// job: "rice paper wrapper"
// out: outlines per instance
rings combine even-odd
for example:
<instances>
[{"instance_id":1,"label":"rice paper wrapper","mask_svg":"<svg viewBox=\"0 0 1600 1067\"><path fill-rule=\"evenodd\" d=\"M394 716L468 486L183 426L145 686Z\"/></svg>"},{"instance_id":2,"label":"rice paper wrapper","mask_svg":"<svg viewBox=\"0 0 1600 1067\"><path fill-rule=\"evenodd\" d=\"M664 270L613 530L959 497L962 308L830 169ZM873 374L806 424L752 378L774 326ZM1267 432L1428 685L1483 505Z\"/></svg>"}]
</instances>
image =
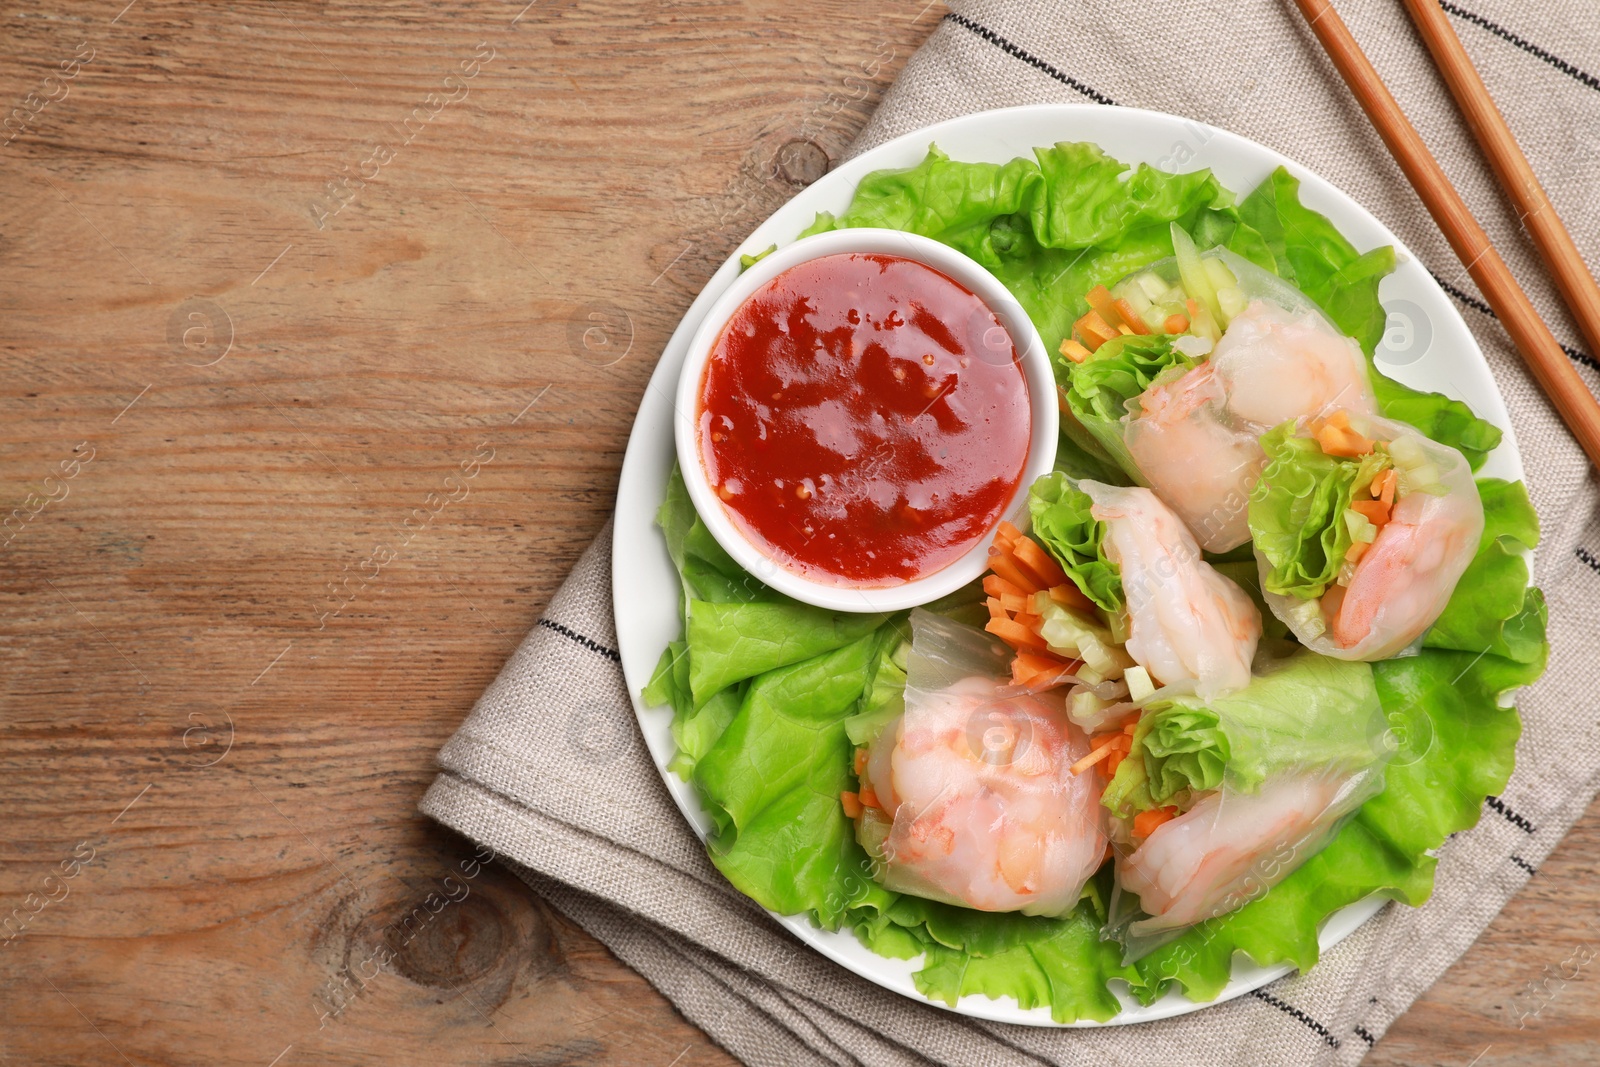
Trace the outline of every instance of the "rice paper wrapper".
<instances>
[{"instance_id":1,"label":"rice paper wrapper","mask_svg":"<svg viewBox=\"0 0 1600 1067\"><path fill-rule=\"evenodd\" d=\"M1019 911L1029 915L1062 916L1077 906L1085 883L1101 865L1106 847L1105 814L1099 803L1100 783L1096 773L1071 774L1071 765L1089 753L1088 737L1067 717L1062 689L1036 693L1009 684L1009 659L1002 645L983 631L918 608L911 613L912 647L908 658L904 715L887 726L871 746L862 782L870 784L885 809L865 808L857 822L857 837L873 861L873 877L887 889L985 911Z\"/></svg>"},{"instance_id":2,"label":"rice paper wrapper","mask_svg":"<svg viewBox=\"0 0 1600 1067\"><path fill-rule=\"evenodd\" d=\"M1305 647L1334 658L1373 662L1416 652L1425 634L1443 612L1457 584L1478 551L1485 520L1481 498L1469 464L1460 451L1427 438L1408 425L1374 416L1351 416L1351 426L1374 440L1404 444L1424 455L1438 481L1435 489L1407 491L1404 472L1390 522L1384 526L1354 569L1339 608L1343 624L1328 616L1326 599L1318 601L1273 592L1266 586L1273 567L1258 543L1255 550L1265 603Z\"/></svg>"},{"instance_id":3,"label":"rice paper wrapper","mask_svg":"<svg viewBox=\"0 0 1600 1067\"><path fill-rule=\"evenodd\" d=\"M1148 703L1135 739L1138 764L1152 805L1192 805L1185 813L1159 827L1135 849L1128 840L1118 844L1118 892L1113 903L1110 927L1121 938L1131 959L1140 957L1197 922L1232 912L1265 893L1323 847L1351 813L1384 788L1384 769L1395 748L1370 667L1366 663L1336 660L1302 649L1280 658L1261 657L1249 688L1208 701L1183 693Z\"/></svg>"}]
</instances>

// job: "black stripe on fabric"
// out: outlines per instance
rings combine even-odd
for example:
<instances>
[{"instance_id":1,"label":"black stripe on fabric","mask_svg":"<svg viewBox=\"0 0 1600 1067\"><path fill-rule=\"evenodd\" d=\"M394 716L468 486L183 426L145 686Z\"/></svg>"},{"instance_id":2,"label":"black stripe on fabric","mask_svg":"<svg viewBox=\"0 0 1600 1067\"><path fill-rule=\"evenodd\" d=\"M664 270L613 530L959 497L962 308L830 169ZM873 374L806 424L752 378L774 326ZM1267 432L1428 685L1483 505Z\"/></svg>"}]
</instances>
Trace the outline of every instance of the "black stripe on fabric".
<instances>
[{"instance_id":1,"label":"black stripe on fabric","mask_svg":"<svg viewBox=\"0 0 1600 1067\"><path fill-rule=\"evenodd\" d=\"M589 638L551 620L541 618L537 624L551 630L594 652L620 663L620 653Z\"/></svg>"},{"instance_id":2,"label":"black stripe on fabric","mask_svg":"<svg viewBox=\"0 0 1600 1067\"><path fill-rule=\"evenodd\" d=\"M1463 304L1499 321L1498 316L1488 304L1468 294L1436 275L1429 272L1436 282L1448 294ZM1587 353L1572 346L1557 341L1559 347L1574 361L1600 372L1600 361Z\"/></svg>"},{"instance_id":3,"label":"black stripe on fabric","mask_svg":"<svg viewBox=\"0 0 1600 1067\"><path fill-rule=\"evenodd\" d=\"M1375 1046L1376 1040L1363 1026L1358 1025L1353 1028L1355 1034L1359 1037L1370 1047Z\"/></svg>"},{"instance_id":4,"label":"black stripe on fabric","mask_svg":"<svg viewBox=\"0 0 1600 1067\"><path fill-rule=\"evenodd\" d=\"M952 12L944 15L944 20L956 24L1001 49L1015 58L1021 60L1101 104L1114 105L1115 101L1106 95L1065 73L1046 61L1034 55L992 30L965 16Z\"/></svg>"},{"instance_id":5,"label":"black stripe on fabric","mask_svg":"<svg viewBox=\"0 0 1600 1067\"><path fill-rule=\"evenodd\" d=\"M1600 572L1600 560L1586 549L1580 546L1575 551L1577 558L1599 574Z\"/></svg>"},{"instance_id":6,"label":"black stripe on fabric","mask_svg":"<svg viewBox=\"0 0 1600 1067\"><path fill-rule=\"evenodd\" d=\"M1536 832L1534 825L1526 818L1512 810L1497 795L1490 795L1485 798L1486 805L1499 813L1510 822L1530 835Z\"/></svg>"},{"instance_id":7,"label":"black stripe on fabric","mask_svg":"<svg viewBox=\"0 0 1600 1067\"><path fill-rule=\"evenodd\" d=\"M1600 90L1600 79L1482 16L1451 3L1446 0L1442 0L1440 7L1447 13L1477 25L1494 35L1527 52L1592 89Z\"/></svg>"},{"instance_id":8,"label":"black stripe on fabric","mask_svg":"<svg viewBox=\"0 0 1600 1067\"><path fill-rule=\"evenodd\" d=\"M1252 990L1251 995L1277 1008L1281 1011L1303 1023L1318 1034L1331 1047L1336 1049L1340 1048L1340 1043L1326 1027L1299 1009L1261 990Z\"/></svg>"},{"instance_id":9,"label":"black stripe on fabric","mask_svg":"<svg viewBox=\"0 0 1600 1067\"><path fill-rule=\"evenodd\" d=\"M1518 866L1526 871L1530 876L1537 873L1536 867L1517 855L1513 854L1508 858Z\"/></svg>"}]
</instances>

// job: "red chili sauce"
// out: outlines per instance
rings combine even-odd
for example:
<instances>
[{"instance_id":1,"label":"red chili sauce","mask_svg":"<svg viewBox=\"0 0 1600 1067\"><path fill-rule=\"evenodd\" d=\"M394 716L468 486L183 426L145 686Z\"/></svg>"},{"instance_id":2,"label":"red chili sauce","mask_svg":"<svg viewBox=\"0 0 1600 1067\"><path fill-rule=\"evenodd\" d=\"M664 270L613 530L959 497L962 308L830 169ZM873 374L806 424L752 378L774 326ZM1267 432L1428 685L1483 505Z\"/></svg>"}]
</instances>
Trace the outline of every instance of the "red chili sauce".
<instances>
[{"instance_id":1,"label":"red chili sauce","mask_svg":"<svg viewBox=\"0 0 1600 1067\"><path fill-rule=\"evenodd\" d=\"M811 579L858 587L887 587L928 575L956 561L995 525L1020 483L1030 439L1029 391L1014 345L993 312L975 295L943 273L913 260L888 255L838 254L797 265L768 282L746 301L723 329L703 376L699 416L700 452L709 481L744 534L781 564Z\"/></svg>"}]
</instances>

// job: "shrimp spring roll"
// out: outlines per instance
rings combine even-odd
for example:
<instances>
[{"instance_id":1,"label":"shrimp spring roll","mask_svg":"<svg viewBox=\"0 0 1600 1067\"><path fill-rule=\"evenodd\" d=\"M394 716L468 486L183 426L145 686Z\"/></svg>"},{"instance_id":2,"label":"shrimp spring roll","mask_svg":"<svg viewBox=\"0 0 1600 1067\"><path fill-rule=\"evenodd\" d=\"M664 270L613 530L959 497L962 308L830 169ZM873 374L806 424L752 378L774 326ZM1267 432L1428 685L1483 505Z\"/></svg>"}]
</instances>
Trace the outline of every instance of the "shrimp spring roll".
<instances>
[{"instance_id":1,"label":"shrimp spring roll","mask_svg":"<svg viewBox=\"0 0 1600 1067\"><path fill-rule=\"evenodd\" d=\"M1113 814L1119 888L1138 897L1138 913L1120 905L1115 925L1134 956L1142 954L1176 931L1207 918L1229 913L1265 893L1329 842L1346 817L1383 789L1383 770L1392 750L1371 668L1364 662L1334 660L1302 648L1286 658L1266 661L1248 688L1210 701L1192 695L1159 693L1146 703L1133 731L1131 748L1104 792L1103 803Z\"/></svg>"},{"instance_id":2,"label":"shrimp spring roll","mask_svg":"<svg viewBox=\"0 0 1600 1067\"><path fill-rule=\"evenodd\" d=\"M1089 480L1074 482L1058 472L1038 480L1029 492L1033 531L1084 593L1103 607L1112 607L1125 622L1125 651L1158 685L1191 684L1202 696L1211 697L1249 684L1252 660L1261 635L1261 614L1245 592L1205 561L1194 538L1177 516L1150 489L1112 486Z\"/></svg>"},{"instance_id":3,"label":"shrimp spring roll","mask_svg":"<svg viewBox=\"0 0 1600 1067\"><path fill-rule=\"evenodd\" d=\"M1269 463L1251 497L1249 516L1264 595L1272 612L1308 647L1337 658L1376 661L1412 651L1445 608L1461 576L1476 554L1484 527L1483 505L1466 459L1459 451L1431 440L1402 423L1342 411L1304 425L1284 423L1261 438Z\"/></svg>"},{"instance_id":4,"label":"shrimp spring roll","mask_svg":"<svg viewBox=\"0 0 1600 1067\"><path fill-rule=\"evenodd\" d=\"M856 812L857 837L873 861L873 876L884 888L978 910L1058 917L1072 911L1106 854L1105 812L1098 802L1102 784L1095 774L1074 775L1070 769L1090 751L1086 735L1068 719L1060 690L1034 693L1010 685L1010 669L1001 643L979 630L918 608L911 613L912 642L905 666L904 712L885 723L858 758L860 812Z\"/></svg>"},{"instance_id":5,"label":"shrimp spring roll","mask_svg":"<svg viewBox=\"0 0 1600 1067\"><path fill-rule=\"evenodd\" d=\"M1366 414L1377 411L1366 362L1357 342L1341 333L1311 300L1282 280L1222 248L1198 254L1188 236L1176 226L1172 235L1179 254L1118 284L1113 308L1143 309L1141 327L1094 344L1069 341L1065 397L1070 416L1065 429L1101 449L1139 483L1152 488L1186 523L1204 550L1223 553L1249 539L1248 497L1266 460L1257 439L1282 421L1320 415L1337 407Z\"/></svg>"}]
</instances>

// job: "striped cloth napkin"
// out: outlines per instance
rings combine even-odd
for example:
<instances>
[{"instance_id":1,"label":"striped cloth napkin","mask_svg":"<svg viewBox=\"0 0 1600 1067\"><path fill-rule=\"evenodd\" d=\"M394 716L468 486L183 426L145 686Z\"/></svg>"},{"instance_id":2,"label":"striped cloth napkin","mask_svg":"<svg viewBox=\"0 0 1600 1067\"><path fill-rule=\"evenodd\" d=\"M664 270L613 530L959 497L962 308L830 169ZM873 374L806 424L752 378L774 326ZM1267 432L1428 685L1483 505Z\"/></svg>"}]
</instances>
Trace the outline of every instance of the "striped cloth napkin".
<instances>
[{"instance_id":1,"label":"striped cloth napkin","mask_svg":"<svg viewBox=\"0 0 1600 1067\"><path fill-rule=\"evenodd\" d=\"M1420 910L1392 905L1327 954L1315 969L1196 1013L1135 1027L1061 1030L981 1022L887 992L803 947L721 878L669 799L640 740L615 651L607 528L580 562L531 633L438 757L442 769L421 810L506 856L535 889L606 944L732 1054L751 1065L848 1064L1354 1064L1470 944L1533 873L1597 791L1600 754L1586 669L1600 644L1600 536L1596 487L1583 456L1521 365L1509 341L1290 4L1280 0L1218 0L1139 5L1103 1L959 0L891 89L854 151L942 119L989 108L1052 101L1115 103L1172 112L1253 137L1333 181L1376 214L1434 271L1476 334L1508 403L1544 534L1535 572L1550 601L1551 669L1519 702L1525 723L1514 777L1472 830L1454 836L1442 850L1434 898ZM1590 264L1600 264L1600 79L1600 35L1583 0L1469 0L1473 8L1444 7ZM1397 2L1344 3L1350 26L1591 385L1600 369L1551 287Z\"/></svg>"}]
</instances>

